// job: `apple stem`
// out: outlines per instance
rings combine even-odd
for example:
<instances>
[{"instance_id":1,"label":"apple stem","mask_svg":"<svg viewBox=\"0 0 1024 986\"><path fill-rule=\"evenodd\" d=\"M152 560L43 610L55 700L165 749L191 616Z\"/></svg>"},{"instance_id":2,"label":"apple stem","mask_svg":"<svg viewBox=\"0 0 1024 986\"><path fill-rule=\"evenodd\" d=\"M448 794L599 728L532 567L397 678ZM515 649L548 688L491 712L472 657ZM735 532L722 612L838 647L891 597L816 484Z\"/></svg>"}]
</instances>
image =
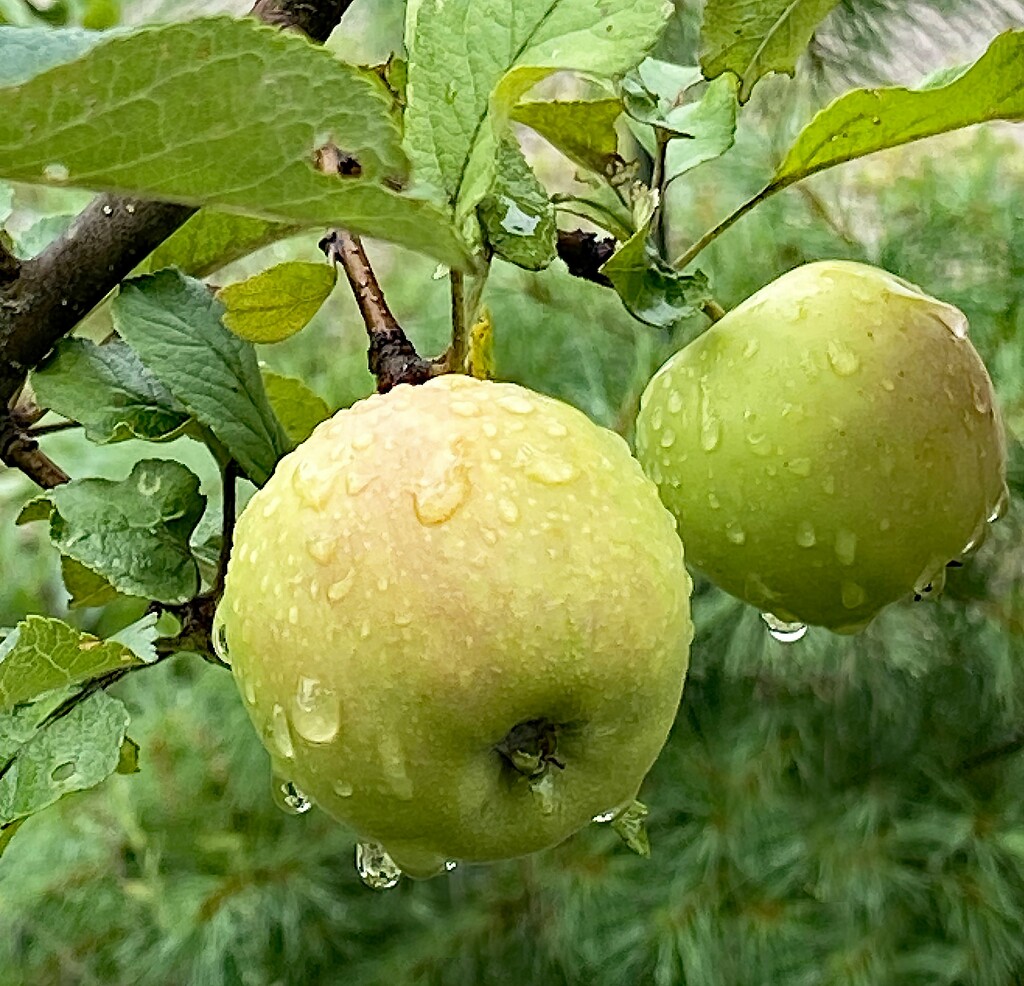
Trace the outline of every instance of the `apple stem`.
<instances>
[{"instance_id":1,"label":"apple stem","mask_svg":"<svg viewBox=\"0 0 1024 986\"><path fill-rule=\"evenodd\" d=\"M377 381L377 391L384 394L400 383L419 384L443 372L443 365L420 356L391 311L359 237L344 230L336 230L320 241L319 247L331 261L341 266L345 272L365 325L369 339L368 366Z\"/></svg>"}]
</instances>

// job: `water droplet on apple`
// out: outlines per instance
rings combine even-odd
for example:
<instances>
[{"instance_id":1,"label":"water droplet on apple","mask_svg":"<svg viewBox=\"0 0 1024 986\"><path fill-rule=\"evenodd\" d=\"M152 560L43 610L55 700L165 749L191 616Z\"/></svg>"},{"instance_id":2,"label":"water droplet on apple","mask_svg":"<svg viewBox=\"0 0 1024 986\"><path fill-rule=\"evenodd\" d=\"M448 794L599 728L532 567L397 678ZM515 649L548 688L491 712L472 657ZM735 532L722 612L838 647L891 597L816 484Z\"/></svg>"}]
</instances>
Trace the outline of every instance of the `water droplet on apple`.
<instances>
[{"instance_id":1,"label":"water droplet on apple","mask_svg":"<svg viewBox=\"0 0 1024 986\"><path fill-rule=\"evenodd\" d=\"M812 470L812 463L809 458L799 457L787 461L785 465L790 471L799 476L805 477L809 476Z\"/></svg>"},{"instance_id":2,"label":"water droplet on apple","mask_svg":"<svg viewBox=\"0 0 1024 986\"><path fill-rule=\"evenodd\" d=\"M312 743L328 743L337 735L340 724L340 706L337 697L333 691L323 686L317 679L303 675L299 677L298 683L291 713L291 721L296 732L304 739Z\"/></svg>"},{"instance_id":3,"label":"water droplet on apple","mask_svg":"<svg viewBox=\"0 0 1024 986\"><path fill-rule=\"evenodd\" d=\"M301 500L308 506L318 511L323 508L330 494L332 484L331 479L318 469L312 461L301 462L292 475L292 485Z\"/></svg>"},{"instance_id":4,"label":"water droplet on apple","mask_svg":"<svg viewBox=\"0 0 1024 986\"><path fill-rule=\"evenodd\" d=\"M676 439L676 435L673 429L669 428L666 428L662 435L660 442L661 447L667 449L672 447Z\"/></svg>"},{"instance_id":5,"label":"water droplet on apple","mask_svg":"<svg viewBox=\"0 0 1024 986\"><path fill-rule=\"evenodd\" d=\"M827 345L827 356L830 367L837 376L844 377L850 376L857 372L860 367L860 360L853 351L838 339L830 339Z\"/></svg>"},{"instance_id":6,"label":"water droplet on apple","mask_svg":"<svg viewBox=\"0 0 1024 986\"><path fill-rule=\"evenodd\" d=\"M272 777L272 795L274 802L281 810L290 815L299 815L307 813L313 806L311 801L303 792L299 790L293 782L274 773Z\"/></svg>"},{"instance_id":7,"label":"water droplet on apple","mask_svg":"<svg viewBox=\"0 0 1024 986\"><path fill-rule=\"evenodd\" d=\"M226 625L223 620L218 620L215 624L212 635L212 642L215 654L226 665L231 665L227 637Z\"/></svg>"},{"instance_id":8,"label":"water droplet on apple","mask_svg":"<svg viewBox=\"0 0 1024 986\"><path fill-rule=\"evenodd\" d=\"M851 581L844 581L841 586L841 598L843 606L848 609L855 609L864 603L867 597L865 591L861 585Z\"/></svg>"},{"instance_id":9,"label":"water droplet on apple","mask_svg":"<svg viewBox=\"0 0 1024 986\"><path fill-rule=\"evenodd\" d=\"M593 823L604 824L612 821L616 816L618 812L619 808L613 808L593 816L592 821Z\"/></svg>"},{"instance_id":10,"label":"water droplet on apple","mask_svg":"<svg viewBox=\"0 0 1024 986\"><path fill-rule=\"evenodd\" d=\"M700 435L701 445L704 450L710 452L717 448L721 439L721 422L710 406L710 402L705 383L701 380L701 422Z\"/></svg>"},{"instance_id":11,"label":"water droplet on apple","mask_svg":"<svg viewBox=\"0 0 1024 986\"><path fill-rule=\"evenodd\" d=\"M808 629L806 625L798 621L783 621L770 612L763 612L759 615L767 627L772 638L781 643L787 644L799 641L806 635Z\"/></svg>"},{"instance_id":12,"label":"water droplet on apple","mask_svg":"<svg viewBox=\"0 0 1024 986\"><path fill-rule=\"evenodd\" d=\"M294 755L294 745L291 737L290 728L286 712L280 704L274 704L269 725L269 738L275 749L286 759L291 759Z\"/></svg>"},{"instance_id":13,"label":"water droplet on apple","mask_svg":"<svg viewBox=\"0 0 1024 986\"><path fill-rule=\"evenodd\" d=\"M535 409L534 402L525 397L518 394L507 394L498 398L495 402L501 408L511 413L518 415L530 415Z\"/></svg>"},{"instance_id":14,"label":"water droplet on apple","mask_svg":"<svg viewBox=\"0 0 1024 986\"><path fill-rule=\"evenodd\" d=\"M1003 518L1009 509L1010 501L1010 496L1008 488L1004 486L996 503L989 515L987 519L988 523L994 523Z\"/></svg>"},{"instance_id":15,"label":"water droplet on apple","mask_svg":"<svg viewBox=\"0 0 1024 986\"><path fill-rule=\"evenodd\" d=\"M751 337L746 344L743 351L743 357L749 359L756 355L759 350L759 342L755 337Z\"/></svg>"},{"instance_id":16,"label":"water droplet on apple","mask_svg":"<svg viewBox=\"0 0 1024 986\"><path fill-rule=\"evenodd\" d=\"M683 399L681 394L677 390L672 390L669 394L667 404L668 411L673 414L678 414L683 405Z\"/></svg>"},{"instance_id":17,"label":"water droplet on apple","mask_svg":"<svg viewBox=\"0 0 1024 986\"><path fill-rule=\"evenodd\" d=\"M342 780L338 780L333 783L332 787L335 793L340 797L347 798L352 796L354 789L351 783Z\"/></svg>"},{"instance_id":18,"label":"water droplet on apple","mask_svg":"<svg viewBox=\"0 0 1024 986\"><path fill-rule=\"evenodd\" d=\"M809 548L816 544L816 532L811 522L804 520L798 523L796 535L796 542L798 546Z\"/></svg>"},{"instance_id":19,"label":"water droplet on apple","mask_svg":"<svg viewBox=\"0 0 1024 986\"><path fill-rule=\"evenodd\" d=\"M356 576L355 569L350 569L344 577L336 581L329 586L327 592L328 599L333 602L337 602L347 596L353 586Z\"/></svg>"},{"instance_id":20,"label":"water droplet on apple","mask_svg":"<svg viewBox=\"0 0 1024 986\"><path fill-rule=\"evenodd\" d=\"M542 815L552 815L555 809L554 786L554 778L550 771L537 778L530 781L530 788L538 803Z\"/></svg>"},{"instance_id":21,"label":"water droplet on apple","mask_svg":"<svg viewBox=\"0 0 1024 986\"><path fill-rule=\"evenodd\" d=\"M530 478L545 485L554 486L570 482L579 474L576 466L570 462L553 456L536 453L529 457L524 468L525 474Z\"/></svg>"},{"instance_id":22,"label":"water droplet on apple","mask_svg":"<svg viewBox=\"0 0 1024 986\"><path fill-rule=\"evenodd\" d=\"M746 540L746 532L735 522L730 521L726 525L726 537L732 543L738 546L745 544Z\"/></svg>"},{"instance_id":23,"label":"water droplet on apple","mask_svg":"<svg viewBox=\"0 0 1024 986\"><path fill-rule=\"evenodd\" d=\"M466 400L454 400L448 405L451 412L461 417L468 418L478 416L480 412L480 407L478 403Z\"/></svg>"},{"instance_id":24,"label":"water droplet on apple","mask_svg":"<svg viewBox=\"0 0 1024 986\"><path fill-rule=\"evenodd\" d=\"M244 699L250 705L256 705L256 693L255 684L251 676L247 675L240 679L242 687Z\"/></svg>"},{"instance_id":25,"label":"water droplet on apple","mask_svg":"<svg viewBox=\"0 0 1024 986\"><path fill-rule=\"evenodd\" d=\"M426 526L435 526L450 520L468 498L470 486L466 470L455 448L450 446L438 452L424 468L413 494L414 511L420 523Z\"/></svg>"},{"instance_id":26,"label":"water droplet on apple","mask_svg":"<svg viewBox=\"0 0 1024 986\"><path fill-rule=\"evenodd\" d=\"M391 889L399 883L402 871L382 846L374 842L359 842L355 848L355 866L360 878L365 885L375 890Z\"/></svg>"},{"instance_id":27,"label":"water droplet on apple","mask_svg":"<svg viewBox=\"0 0 1024 986\"><path fill-rule=\"evenodd\" d=\"M444 863L444 868L445 872L451 872L455 870L458 864L455 860L446 860Z\"/></svg>"},{"instance_id":28,"label":"water droplet on apple","mask_svg":"<svg viewBox=\"0 0 1024 986\"><path fill-rule=\"evenodd\" d=\"M519 510L514 501L507 498L502 498L498 500L497 509L499 517L508 524L513 524L518 521L520 514Z\"/></svg>"},{"instance_id":29,"label":"water droplet on apple","mask_svg":"<svg viewBox=\"0 0 1024 986\"><path fill-rule=\"evenodd\" d=\"M848 566L853 565L856 557L857 537L855 533L846 529L840 528L835 535L834 549L837 560L843 565Z\"/></svg>"},{"instance_id":30,"label":"water droplet on apple","mask_svg":"<svg viewBox=\"0 0 1024 986\"><path fill-rule=\"evenodd\" d=\"M374 432L366 430L356 433L351 440L351 444L352 448L361 451L368 449L374 443Z\"/></svg>"},{"instance_id":31,"label":"water droplet on apple","mask_svg":"<svg viewBox=\"0 0 1024 986\"><path fill-rule=\"evenodd\" d=\"M721 503L719 498L713 491L709 491L707 497L709 505L712 509L717 510L721 508Z\"/></svg>"}]
</instances>

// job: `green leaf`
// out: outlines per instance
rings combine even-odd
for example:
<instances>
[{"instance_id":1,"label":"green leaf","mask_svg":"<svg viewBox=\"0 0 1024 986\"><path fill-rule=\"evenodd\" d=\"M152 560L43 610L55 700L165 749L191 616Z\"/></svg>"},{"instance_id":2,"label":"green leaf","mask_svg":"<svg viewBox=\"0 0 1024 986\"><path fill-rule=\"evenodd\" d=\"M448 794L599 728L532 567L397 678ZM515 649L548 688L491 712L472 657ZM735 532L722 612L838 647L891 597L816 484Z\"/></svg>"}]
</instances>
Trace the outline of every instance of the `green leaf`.
<instances>
[{"instance_id":1,"label":"green leaf","mask_svg":"<svg viewBox=\"0 0 1024 986\"><path fill-rule=\"evenodd\" d=\"M270 476L279 458L292 447L266 398L253 346L237 337L222 325L223 306L202 282L187 277L172 269L125 282L111 307L115 328L140 357L143 363L193 416L216 436L255 484L262 485Z\"/></svg>"},{"instance_id":2,"label":"green leaf","mask_svg":"<svg viewBox=\"0 0 1024 986\"><path fill-rule=\"evenodd\" d=\"M35 813L54 803L66 794L95 786L117 769L129 719L124 704L102 691L98 691L74 707L66 714L36 732L15 752L8 768L0 780L0 824L7 824Z\"/></svg>"},{"instance_id":3,"label":"green leaf","mask_svg":"<svg viewBox=\"0 0 1024 986\"><path fill-rule=\"evenodd\" d=\"M39 519L40 509L48 506L51 540L63 554L73 559L105 579L117 591L173 604L187 602L198 590L198 572L188 541L203 511L206 498L199 493L199 479L181 463L161 460L144 460L136 464L126 480L86 479L72 481L52 490L28 504L17 520L20 524Z\"/></svg>"},{"instance_id":4,"label":"green leaf","mask_svg":"<svg viewBox=\"0 0 1024 986\"><path fill-rule=\"evenodd\" d=\"M296 445L307 439L316 426L331 415L330 409L325 401L308 387L302 380L289 377L265 370L263 374L264 385L270 402L289 437Z\"/></svg>"},{"instance_id":5,"label":"green leaf","mask_svg":"<svg viewBox=\"0 0 1024 986\"><path fill-rule=\"evenodd\" d=\"M129 439L164 440L178 436L189 421L189 413L146 368L127 344L116 340L99 346L82 337L61 341L46 363L32 374L32 383L37 400L41 405L83 425L87 437L100 445Z\"/></svg>"},{"instance_id":6,"label":"green leaf","mask_svg":"<svg viewBox=\"0 0 1024 986\"><path fill-rule=\"evenodd\" d=\"M105 605L117 598L119 593L104 578L68 556L61 556L61 569L62 579L70 597L68 605L70 609L101 606Z\"/></svg>"},{"instance_id":7,"label":"green leaf","mask_svg":"<svg viewBox=\"0 0 1024 986\"><path fill-rule=\"evenodd\" d=\"M0 91L0 176L27 182L70 185L211 207L282 222L305 225L340 225L358 233L394 240L456 266L470 263L465 248L454 233L449 217L437 204L389 187L405 173L400 124L391 92L374 73L345 64L293 32L282 32L248 19L210 18L101 36L103 41L85 52L73 41L66 46L65 57L82 56ZM326 174L316 168L317 151L331 144L359 163L359 176ZM0 39L0 64L25 46L7 31Z\"/></svg>"},{"instance_id":8,"label":"green leaf","mask_svg":"<svg viewBox=\"0 0 1024 986\"><path fill-rule=\"evenodd\" d=\"M261 247L299 232L303 227L293 224L278 223L256 218L203 209L191 218L156 249L139 267L138 273L152 272L168 267L178 267L183 273L198 277L204 277Z\"/></svg>"},{"instance_id":9,"label":"green leaf","mask_svg":"<svg viewBox=\"0 0 1024 986\"><path fill-rule=\"evenodd\" d=\"M139 764L140 748L139 744L126 735L120 749L118 763L115 769L118 774L127 775L139 773L141 769Z\"/></svg>"},{"instance_id":10,"label":"green leaf","mask_svg":"<svg viewBox=\"0 0 1024 986\"><path fill-rule=\"evenodd\" d=\"M22 818L5 825L0 825L0 858L9 845L14 835L25 819Z\"/></svg>"},{"instance_id":11,"label":"green leaf","mask_svg":"<svg viewBox=\"0 0 1024 986\"><path fill-rule=\"evenodd\" d=\"M55 240L66 232L75 218L75 214L58 214L40 218L23 231L13 236L16 255L21 259L27 259L38 255Z\"/></svg>"},{"instance_id":12,"label":"green leaf","mask_svg":"<svg viewBox=\"0 0 1024 986\"><path fill-rule=\"evenodd\" d=\"M668 119L670 113L678 106L686 90L702 80L701 70L694 66L682 66L648 57L621 81L621 87L624 97L624 106L628 115L638 122L666 129L672 129Z\"/></svg>"},{"instance_id":13,"label":"green leaf","mask_svg":"<svg viewBox=\"0 0 1024 986\"><path fill-rule=\"evenodd\" d=\"M648 834L645 827L648 810L646 806L638 801L634 801L628 808L611 821L611 827L631 851L643 857L650 857L651 849Z\"/></svg>"},{"instance_id":14,"label":"green leaf","mask_svg":"<svg viewBox=\"0 0 1024 986\"><path fill-rule=\"evenodd\" d=\"M737 97L737 81L730 73L710 83L700 101L682 105L669 113L668 122L675 132L691 135L670 140L666 150L665 180L669 182L706 162L718 158L734 145L738 106Z\"/></svg>"},{"instance_id":15,"label":"green leaf","mask_svg":"<svg viewBox=\"0 0 1024 986\"><path fill-rule=\"evenodd\" d=\"M59 620L32 615L26 618L0 644L0 712L7 712L16 705L28 702L47 692L78 684L113 670L135 666L144 663L141 657L124 642L116 640L102 641L90 634L80 632ZM155 618L146 624L151 627L155 622Z\"/></svg>"},{"instance_id":16,"label":"green leaf","mask_svg":"<svg viewBox=\"0 0 1024 986\"><path fill-rule=\"evenodd\" d=\"M794 75L797 60L809 43L817 26L836 5L839 0L706 0L701 37L701 64L707 78L712 79L727 71L733 72L741 81L739 97L741 103L746 101L757 81L772 71Z\"/></svg>"},{"instance_id":17,"label":"green leaf","mask_svg":"<svg viewBox=\"0 0 1024 986\"><path fill-rule=\"evenodd\" d=\"M650 241L651 226L649 221L635 234L602 266L601 271L609 279L628 311L637 319L650 325L663 328L672 326L681 319L697 312L710 297L708 281L704 273L682 274L665 262Z\"/></svg>"},{"instance_id":18,"label":"green leaf","mask_svg":"<svg viewBox=\"0 0 1024 986\"><path fill-rule=\"evenodd\" d=\"M920 90L901 88L852 90L819 112L798 136L776 173L772 185L783 187L819 171L888 148L990 120L1024 120L1024 31L1011 31L998 36L976 63L945 86Z\"/></svg>"},{"instance_id":19,"label":"green leaf","mask_svg":"<svg viewBox=\"0 0 1024 986\"><path fill-rule=\"evenodd\" d=\"M491 187L479 206L479 212L487 240L497 255L510 262L528 270L540 270L546 268L556 256L556 229L554 209L545 190L538 180L514 138L509 134L498 143L496 166Z\"/></svg>"},{"instance_id":20,"label":"green leaf","mask_svg":"<svg viewBox=\"0 0 1024 986\"><path fill-rule=\"evenodd\" d=\"M630 69L652 47L672 8L665 0L522 0L513 5L504 0L421 0L408 6L406 40L409 59L405 135L415 177L438 189L450 204L458 204L459 216L469 217L491 186L496 145L504 133L513 108L530 88L557 70L572 70L617 78Z\"/></svg>"},{"instance_id":21,"label":"green leaf","mask_svg":"<svg viewBox=\"0 0 1024 986\"><path fill-rule=\"evenodd\" d=\"M577 165L602 175L608 175L617 157L617 139L615 123L624 108L618 97L588 100L536 100L517 103L512 112L512 119L533 129Z\"/></svg>"},{"instance_id":22,"label":"green leaf","mask_svg":"<svg viewBox=\"0 0 1024 986\"><path fill-rule=\"evenodd\" d=\"M216 294L225 308L223 322L235 335L254 343L273 343L287 339L302 329L313 317L333 290L337 276L335 267L324 263L313 263L293 261L276 265L246 280L223 287Z\"/></svg>"},{"instance_id":23,"label":"green leaf","mask_svg":"<svg viewBox=\"0 0 1024 986\"><path fill-rule=\"evenodd\" d=\"M0 86L10 86L19 84L54 67L78 58L107 39L110 35L74 28L59 31L38 27L0 27Z\"/></svg>"}]
</instances>

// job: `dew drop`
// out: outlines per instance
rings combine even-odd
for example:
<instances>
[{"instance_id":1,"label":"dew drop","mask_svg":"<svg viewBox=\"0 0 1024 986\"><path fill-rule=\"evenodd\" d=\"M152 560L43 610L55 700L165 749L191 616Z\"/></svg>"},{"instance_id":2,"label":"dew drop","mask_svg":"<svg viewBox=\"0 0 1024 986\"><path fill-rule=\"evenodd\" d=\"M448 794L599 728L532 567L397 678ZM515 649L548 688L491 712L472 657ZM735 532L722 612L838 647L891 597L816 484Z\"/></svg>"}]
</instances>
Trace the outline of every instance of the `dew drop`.
<instances>
[{"instance_id":1,"label":"dew drop","mask_svg":"<svg viewBox=\"0 0 1024 986\"><path fill-rule=\"evenodd\" d=\"M816 533L811 522L804 520L797 523L796 542L798 546L808 548L813 547L816 543Z\"/></svg>"},{"instance_id":2,"label":"dew drop","mask_svg":"<svg viewBox=\"0 0 1024 986\"><path fill-rule=\"evenodd\" d=\"M787 644L799 641L806 635L808 627L800 621L785 621L768 612L762 612L760 615L762 620L768 628L770 634L773 639L781 643Z\"/></svg>"},{"instance_id":3,"label":"dew drop","mask_svg":"<svg viewBox=\"0 0 1024 986\"><path fill-rule=\"evenodd\" d=\"M546 429L548 436L556 438L562 438L568 436L568 428L560 422L555 421L550 423L549 423Z\"/></svg>"},{"instance_id":4,"label":"dew drop","mask_svg":"<svg viewBox=\"0 0 1024 986\"><path fill-rule=\"evenodd\" d=\"M756 355L759 350L759 342L757 338L751 337L745 345L743 352L743 357L749 359Z\"/></svg>"},{"instance_id":5,"label":"dew drop","mask_svg":"<svg viewBox=\"0 0 1024 986\"><path fill-rule=\"evenodd\" d=\"M829 364L836 375L843 377L851 376L860 369L860 361L856 354L843 343L837 339L831 339L827 346L827 356Z\"/></svg>"},{"instance_id":6,"label":"dew drop","mask_svg":"<svg viewBox=\"0 0 1024 986\"><path fill-rule=\"evenodd\" d=\"M450 520L467 499L470 491L470 486L466 469L454 448L449 447L435 455L426 466L413 495L414 510L419 522L425 526L435 526Z\"/></svg>"},{"instance_id":7,"label":"dew drop","mask_svg":"<svg viewBox=\"0 0 1024 986\"><path fill-rule=\"evenodd\" d=\"M745 544L746 540L746 533L736 522L728 522L726 525L726 537L732 543L738 546Z\"/></svg>"},{"instance_id":8,"label":"dew drop","mask_svg":"<svg viewBox=\"0 0 1024 986\"><path fill-rule=\"evenodd\" d=\"M524 468L525 474L530 478L545 485L551 486L564 484L570 482L579 474L575 465L565 460L552 456L537 454L530 457Z\"/></svg>"},{"instance_id":9,"label":"dew drop","mask_svg":"<svg viewBox=\"0 0 1024 986\"><path fill-rule=\"evenodd\" d=\"M498 398L495 403L504 410L517 415L526 415L530 414L535 410L535 406L534 402L525 397L518 394L508 394Z\"/></svg>"},{"instance_id":10,"label":"dew drop","mask_svg":"<svg viewBox=\"0 0 1024 986\"><path fill-rule=\"evenodd\" d=\"M673 414L678 414L683 405L683 400L682 396L678 391L672 390L668 396L667 407L669 412Z\"/></svg>"},{"instance_id":11,"label":"dew drop","mask_svg":"<svg viewBox=\"0 0 1024 986\"><path fill-rule=\"evenodd\" d=\"M812 468L812 463L809 458L799 457L785 462L786 466L790 471L799 476L806 477L810 475Z\"/></svg>"},{"instance_id":12,"label":"dew drop","mask_svg":"<svg viewBox=\"0 0 1024 986\"><path fill-rule=\"evenodd\" d=\"M327 592L328 599L333 602L337 602L344 598L350 592L355 580L356 574L354 569L350 569L348 573L342 578L336 581L329 586Z\"/></svg>"},{"instance_id":13,"label":"dew drop","mask_svg":"<svg viewBox=\"0 0 1024 986\"><path fill-rule=\"evenodd\" d=\"M493 438L497 436L498 432L498 427L490 420L482 422L481 429L486 437Z\"/></svg>"},{"instance_id":14,"label":"dew drop","mask_svg":"<svg viewBox=\"0 0 1024 986\"><path fill-rule=\"evenodd\" d=\"M70 779L76 773L77 769L75 762L68 761L55 766L51 772L51 778L54 782L61 783Z\"/></svg>"},{"instance_id":15,"label":"dew drop","mask_svg":"<svg viewBox=\"0 0 1024 986\"><path fill-rule=\"evenodd\" d=\"M846 529L841 528L836 533L834 547L836 557L840 564L847 566L854 564L856 553L857 541L857 537L855 533Z\"/></svg>"},{"instance_id":16,"label":"dew drop","mask_svg":"<svg viewBox=\"0 0 1024 986\"><path fill-rule=\"evenodd\" d=\"M108 216L112 215L113 211L113 207L109 205L104 205L101 210L104 216Z\"/></svg>"},{"instance_id":17,"label":"dew drop","mask_svg":"<svg viewBox=\"0 0 1024 986\"><path fill-rule=\"evenodd\" d=\"M841 598L843 606L848 609L854 609L863 604L866 598L866 594L863 588L857 583L850 581L844 581L841 586Z\"/></svg>"},{"instance_id":18,"label":"dew drop","mask_svg":"<svg viewBox=\"0 0 1024 986\"><path fill-rule=\"evenodd\" d=\"M461 400L451 401L448 406L453 413L461 417L468 418L478 416L480 412L480 406L476 403L472 401Z\"/></svg>"},{"instance_id":19,"label":"dew drop","mask_svg":"<svg viewBox=\"0 0 1024 986\"><path fill-rule=\"evenodd\" d=\"M306 544L306 550L310 557L319 564L327 564L335 554L336 542L333 537L320 535L312 538Z\"/></svg>"},{"instance_id":20,"label":"dew drop","mask_svg":"<svg viewBox=\"0 0 1024 986\"><path fill-rule=\"evenodd\" d=\"M452 860L446 860L444 863L444 872L451 872L455 870L458 865L456 861Z\"/></svg>"},{"instance_id":21,"label":"dew drop","mask_svg":"<svg viewBox=\"0 0 1024 986\"><path fill-rule=\"evenodd\" d=\"M712 509L717 510L721 508L721 503L719 497L712 491L710 491L707 497L709 505Z\"/></svg>"},{"instance_id":22,"label":"dew drop","mask_svg":"<svg viewBox=\"0 0 1024 986\"><path fill-rule=\"evenodd\" d=\"M513 524L518 521L520 514L519 510L514 501L507 498L500 498L497 503L497 510L500 518L508 524Z\"/></svg>"},{"instance_id":23,"label":"dew drop","mask_svg":"<svg viewBox=\"0 0 1024 986\"><path fill-rule=\"evenodd\" d=\"M48 182L60 183L67 182L70 177L69 169L63 163L49 163L43 169L43 176Z\"/></svg>"},{"instance_id":24,"label":"dew drop","mask_svg":"<svg viewBox=\"0 0 1024 986\"><path fill-rule=\"evenodd\" d=\"M303 462L295 470L292 475L292 487L302 501L315 510L321 510L325 504L330 492L331 484L312 462Z\"/></svg>"},{"instance_id":25,"label":"dew drop","mask_svg":"<svg viewBox=\"0 0 1024 986\"><path fill-rule=\"evenodd\" d=\"M338 698L332 690L323 686L317 679L304 675L299 677L291 714L291 722L296 732L304 739L311 743L327 743L334 739L340 728L340 708Z\"/></svg>"},{"instance_id":26,"label":"dew drop","mask_svg":"<svg viewBox=\"0 0 1024 986\"><path fill-rule=\"evenodd\" d=\"M250 705L255 705L256 701L256 692L254 680L249 676L242 678L242 685L244 700Z\"/></svg>"},{"instance_id":27,"label":"dew drop","mask_svg":"<svg viewBox=\"0 0 1024 986\"><path fill-rule=\"evenodd\" d=\"M612 821L617 816L618 810L616 807L593 816L592 822L599 824L604 824Z\"/></svg>"},{"instance_id":28,"label":"dew drop","mask_svg":"<svg viewBox=\"0 0 1024 986\"><path fill-rule=\"evenodd\" d=\"M887 391L892 393L895 389L895 385L892 380L884 377L881 381L881 386Z\"/></svg>"},{"instance_id":29,"label":"dew drop","mask_svg":"<svg viewBox=\"0 0 1024 986\"><path fill-rule=\"evenodd\" d=\"M660 405L655 407L654 411L652 412L650 424L652 430L656 432L662 428L664 415L663 409Z\"/></svg>"},{"instance_id":30,"label":"dew drop","mask_svg":"<svg viewBox=\"0 0 1024 986\"><path fill-rule=\"evenodd\" d=\"M352 448L359 451L363 451L371 447L374 441L374 432L367 430L356 433L351 440L351 444Z\"/></svg>"},{"instance_id":31,"label":"dew drop","mask_svg":"<svg viewBox=\"0 0 1024 986\"><path fill-rule=\"evenodd\" d=\"M345 479L345 488L347 493L351 496L356 496L368 487L374 478L373 473L366 471L362 471L350 469L346 472Z\"/></svg>"},{"instance_id":32,"label":"dew drop","mask_svg":"<svg viewBox=\"0 0 1024 986\"><path fill-rule=\"evenodd\" d=\"M546 772L540 777L530 782L530 789L537 801L541 814L547 816L553 815L555 808L554 785L554 778L550 772Z\"/></svg>"},{"instance_id":33,"label":"dew drop","mask_svg":"<svg viewBox=\"0 0 1024 986\"><path fill-rule=\"evenodd\" d=\"M721 422L711 407L706 385L702 379L701 384L701 424L700 435L701 445L704 450L709 452L718 447L721 439Z\"/></svg>"},{"instance_id":34,"label":"dew drop","mask_svg":"<svg viewBox=\"0 0 1024 986\"><path fill-rule=\"evenodd\" d=\"M294 755L294 747L290 732L290 728L286 712L280 704L274 704L269 729L269 739L277 751L286 759L291 759Z\"/></svg>"},{"instance_id":35,"label":"dew drop","mask_svg":"<svg viewBox=\"0 0 1024 986\"><path fill-rule=\"evenodd\" d=\"M230 659L227 638L226 625L222 620L217 622L214 628L212 636L212 641L214 650L218 658L226 665L230 665Z\"/></svg>"},{"instance_id":36,"label":"dew drop","mask_svg":"<svg viewBox=\"0 0 1024 986\"><path fill-rule=\"evenodd\" d=\"M346 781L338 780L333 783L332 787L335 793L340 797L347 798L352 796L354 789L352 784Z\"/></svg>"},{"instance_id":37,"label":"dew drop","mask_svg":"<svg viewBox=\"0 0 1024 986\"><path fill-rule=\"evenodd\" d=\"M660 444L662 448L671 448L676 439L676 433L670 428L666 428L663 433L660 440Z\"/></svg>"},{"instance_id":38,"label":"dew drop","mask_svg":"<svg viewBox=\"0 0 1024 986\"><path fill-rule=\"evenodd\" d=\"M275 774L272 778L272 797L276 805L288 815L299 815L307 813L312 807L312 802L303 792L299 790L293 782Z\"/></svg>"},{"instance_id":39,"label":"dew drop","mask_svg":"<svg viewBox=\"0 0 1024 986\"><path fill-rule=\"evenodd\" d=\"M359 842L355 848L355 866L360 878L365 885L376 890L391 889L399 883L402 871L386 851L379 843L369 842Z\"/></svg>"},{"instance_id":40,"label":"dew drop","mask_svg":"<svg viewBox=\"0 0 1024 986\"><path fill-rule=\"evenodd\" d=\"M995 523L1006 515L1010 504L1010 497L1008 488L1004 486L996 503L989 515L987 519L988 523Z\"/></svg>"}]
</instances>

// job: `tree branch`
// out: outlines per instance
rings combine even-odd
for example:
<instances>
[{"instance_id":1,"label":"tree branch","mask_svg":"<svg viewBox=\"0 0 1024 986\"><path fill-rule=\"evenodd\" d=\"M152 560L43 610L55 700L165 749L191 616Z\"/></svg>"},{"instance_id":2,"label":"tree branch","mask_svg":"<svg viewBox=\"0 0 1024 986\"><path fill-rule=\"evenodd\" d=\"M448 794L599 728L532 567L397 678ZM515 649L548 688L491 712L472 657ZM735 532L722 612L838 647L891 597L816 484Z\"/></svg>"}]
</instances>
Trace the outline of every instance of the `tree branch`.
<instances>
[{"instance_id":1,"label":"tree branch","mask_svg":"<svg viewBox=\"0 0 1024 986\"><path fill-rule=\"evenodd\" d=\"M376 378L378 392L385 393L400 383L420 384L444 371L443 364L421 357L388 307L379 283L358 237L344 230L336 230L320 241L320 247L332 261L341 265L346 274L365 325L370 342L367 365Z\"/></svg>"},{"instance_id":2,"label":"tree branch","mask_svg":"<svg viewBox=\"0 0 1024 986\"><path fill-rule=\"evenodd\" d=\"M43 489L49 489L69 481L70 477L39 448L35 439L21 431L10 417L0 416L0 460L9 467L18 469Z\"/></svg>"}]
</instances>

